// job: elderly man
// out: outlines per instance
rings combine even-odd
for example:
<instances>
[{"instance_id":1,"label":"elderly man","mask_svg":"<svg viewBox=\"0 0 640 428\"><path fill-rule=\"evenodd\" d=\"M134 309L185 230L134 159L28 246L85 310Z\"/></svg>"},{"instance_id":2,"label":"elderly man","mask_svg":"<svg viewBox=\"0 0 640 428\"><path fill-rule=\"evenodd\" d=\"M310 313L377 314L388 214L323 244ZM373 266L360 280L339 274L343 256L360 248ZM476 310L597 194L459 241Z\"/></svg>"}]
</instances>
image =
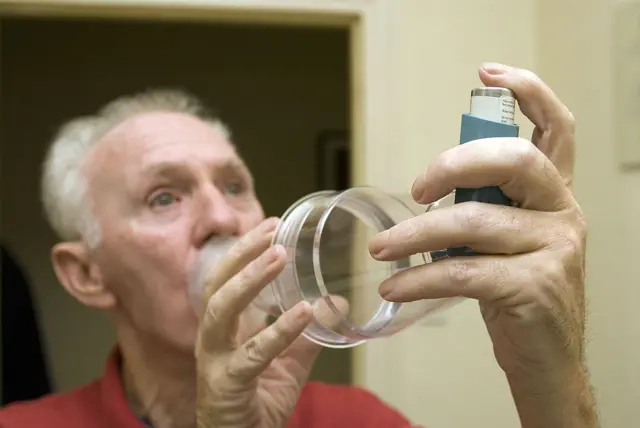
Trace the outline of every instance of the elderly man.
<instances>
[{"instance_id":1,"label":"elderly man","mask_svg":"<svg viewBox=\"0 0 640 428\"><path fill-rule=\"evenodd\" d=\"M64 240L51 250L54 269L63 287L82 304L109 312L117 332L117 346L101 379L77 390L11 406L0 411L0 428L49 427L170 428L174 427L247 428L410 427L402 415L362 389L305 382L320 348L300 335L311 318L310 306L303 302L254 335L244 334L241 317L250 302L284 267L283 249L269 244L276 221L265 219L253 189L252 178L218 119L208 117L196 101L180 95L158 92L114 101L94 116L77 119L63 127L53 144L44 165L43 198L51 224ZM597 416L584 361L584 258L586 229L583 216L571 193L574 147L573 116L548 87L530 72L498 64L484 64L479 75L485 85L512 88L524 112L536 126L532 142L519 139L478 141L455 147L439 156L413 184L412 195L420 203L431 203L458 187L498 186L518 204L517 208L469 202L419 216L374 237L369 246L373 258L392 261L413 253L467 245L484 254L474 257L454 257L397 274L380 287L381 295L391 302L457 296L477 299L494 346L495 356L506 377L524 428L595 428ZM215 236L243 236L233 249L211 270L207 283L205 318L200 323L187 297L188 272L205 244Z\"/></svg>"}]
</instances>

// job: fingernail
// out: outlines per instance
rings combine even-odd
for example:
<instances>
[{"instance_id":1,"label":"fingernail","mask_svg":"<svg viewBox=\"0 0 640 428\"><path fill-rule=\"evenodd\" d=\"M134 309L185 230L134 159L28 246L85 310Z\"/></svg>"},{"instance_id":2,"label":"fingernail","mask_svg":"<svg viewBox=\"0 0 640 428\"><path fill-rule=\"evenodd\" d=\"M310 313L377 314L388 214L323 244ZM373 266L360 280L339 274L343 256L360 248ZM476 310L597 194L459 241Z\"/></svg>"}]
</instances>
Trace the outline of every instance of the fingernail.
<instances>
[{"instance_id":1,"label":"fingernail","mask_svg":"<svg viewBox=\"0 0 640 428\"><path fill-rule=\"evenodd\" d=\"M271 247L262 256L262 263L264 266L268 266L279 258L279 254L277 246L276 248Z\"/></svg>"},{"instance_id":2,"label":"fingernail","mask_svg":"<svg viewBox=\"0 0 640 428\"><path fill-rule=\"evenodd\" d=\"M313 310L309 302L305 301L302 301L299 308L295 318L298 320L302 320L308 318L309 312Z\"/></svg>"},{"instance_id":3,"label":"fingernail","mask_svg":"<svg viewBox=\"0 0 640 428\"><path fill-rule=\"evenodd\" d=\"M274 253L276 254L276 258L282 256L286 258L287 257L287 253L284 247L280 245L277 245L274 247L275 249Z\"/></svg>"},{"instance_id":4,"label":"fingernail","mask_svg":"<svg viewBox=\"0 0 640 428\"><path fill-rule=\"evenodd\" d=\"M501 75L506 73L508 68L504 65L499 63L489 62L488 63L484 63L482 66L483 70L489 74L494 75Z\"/></svg>"},{"instance_id":5,"label":"fingernail","mask_svg":"<svg viewBox=\"0 0 640 428\"><path fill-rule=\"evenodd\" d=\"M424 180L420 179L419 179L414 182L414 183L411 189L411 195L414 201L418 203L422 203L425 198Z\"/></svg>"},{"instance_id":6,"label":"fingernail","mask_svg":"<svg viewBox=\"0 0 640 428\"><path fill-rule=\"evenodd\" d=\"M423 173L416 178L411 188L411 195L414 200L419 203L424 202L428 190L427 186L430 169L425 169Z\"/></svg>"},{"instance_id":7,"label":"fingernail","mask_svg":"<svg viewBox=\"0 0 640 428\"><path fill-rule=\"evenodd\" d=\"M263 225L264 230L270 230L276 227L278 223L279 219L276 217L271 217L263 221Z\"/></svg>"},{"instance_id":8,"label":"fingernail","mask_svg":"<svg viewBox=\"0 0 640 428\"><path fill-rule=\"evenodd\" d=\"M388 281L383 281L380 285L378 290L381 297L386 300L390 300L393 296L394 286L393 288L393 283L392 283Z\"/></svg>"},{"instance_id":9,"label":"fingernail","mask_svg":"<svg viewBox=\"0 0 640 428\"><path fill-rule=\"evenodd\" d=\"M380 233L372 238L369 243L369 251L372 257L376 259L380 259L380 258L384 257L385 252L386 248L384 247L384 243L386 239L383 234L387 233L386 231Z\"/></svg>"}]
</instances>

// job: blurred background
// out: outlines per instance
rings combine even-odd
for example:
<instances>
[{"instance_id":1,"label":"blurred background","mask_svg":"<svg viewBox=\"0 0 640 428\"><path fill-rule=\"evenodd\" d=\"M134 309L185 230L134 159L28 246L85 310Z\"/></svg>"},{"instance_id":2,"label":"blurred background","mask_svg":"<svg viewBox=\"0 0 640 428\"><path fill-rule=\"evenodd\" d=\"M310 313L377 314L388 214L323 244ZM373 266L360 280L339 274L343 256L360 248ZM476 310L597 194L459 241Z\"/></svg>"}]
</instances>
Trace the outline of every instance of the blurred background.
<instances>
[{"instance_id":1,"label":"blurred background","mask_svg":"<svg viewBox=\"0 0 640 428\"><path fill-rule=\"evenodd\" d=\"M588 259L589 339L588 359L605 427L633 427L635 405L640 401L639 347L640 327L640 265L635 261L640 249L640 2L617 0L487 0L255 1L236 8L233 1L58 1L0 1L0 240L32 295L21 303L33 308L47 377L55 391L67 390L100 376L114 337L105 317L78 304L59 286L51 268L48 251L57 240L43 219L39 198L39 172L45 149L58 125L71 117L90 113L117 96L155 87L183 88L199 96L231 126L237 146L255 175L258 193L268 215L280 215L294 200L316 190L366 184L407 192L413 180L438 153L457 144L461 114L468 110L469 90L480 85L476 70L482 61L497 61L533 70L545 80L574 113L578 126L576 197L588 216L590 230ZM492 348L474 302L466 302L446 313L440 322L422 324L391 338L376 340L352 351L324 350L312 378L333 383L352 383L367 387L418 423L436 427L475 426L505 428L519 425L506 383L493 358ZM10 333L16 326L3 323L3 356L11 349ZM533 127L520 114L521 136L529 137ZM12 304L3 298L3 311Z\"/></svg>"}]
</instances>

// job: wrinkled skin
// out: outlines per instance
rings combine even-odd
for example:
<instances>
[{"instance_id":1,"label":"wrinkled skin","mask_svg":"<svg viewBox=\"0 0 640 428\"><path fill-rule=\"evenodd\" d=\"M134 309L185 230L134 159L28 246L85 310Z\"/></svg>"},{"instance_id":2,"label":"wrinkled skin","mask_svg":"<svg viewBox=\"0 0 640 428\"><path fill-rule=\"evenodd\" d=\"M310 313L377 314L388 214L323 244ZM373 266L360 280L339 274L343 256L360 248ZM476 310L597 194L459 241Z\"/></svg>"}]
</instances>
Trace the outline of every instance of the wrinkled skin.
<instances>
[{"instance_id":1,"label":"wrinkled skin","mask_svg":"<svg viewBox=\"0 0 640 428\"><path fill-rule=\"evenodd\" d=\"M470 202L431 212L410 220L378 235L370 243L371 254L378 260L394 260L413 253L467 245L484 255L472 257L456 257L401 272L383 283L379 291L386 300L402 302L424 299L461 296L477 300L493 344L496 359L509 380L520 414L523 426L533 426L532 397L544 397L562 407L549 406L545 411L557 414L554 424L563 419L563 426L595 426L595 413L583 360L585 319L584 296L586 225L583 213L571 194L575 148L573 116L544 83L532 72L491 64L479 72L485 85L511 88L516 94L522 111L535 125L532 142L522 139L495 139L475 141L451 149L434 160L423 175L417 178L412 189L413 198L422 203L434 202L457 187L468 188L498 186L519 206L507 207ZM573 425L565 420L568 414L566 403L577 397L586 397L581 404L573 403L576 414Z\"/></svg>"},{"instance_id":2,"label":"wrinkled skin","mask_svg":"<svg viewBox=\"0 0 640 428\"><path fill-rule=\"evenodd\" d=\"M242 319L238 319L238 313L245 310L257 293L281 271L286 261L286 254L281 247L269 247L271 235L277 222L273 219L269 219L259 227L246 235L232 250L230 256L214 267L207 285L207 295L212 295L206 307L202 330L205 334L201 335L197 349L199 373L198 386L198 427L284 427L294 407L302 387L321 348L299 335L311 319L311 307L306 304L299 305L282 316L271 326L254 336Z\"/></svg>"},{"instance_id":3,"label":"wrinkled skin","mask_svg":"<svg viewBox=\"0 0 640 428\"><path fill-rule=\"evenodd\" d=\"M403 272L381 285L381 295L389 300L400 301L455 296L478 299L493 342L498 361L507 374L538 374L540 370L551 371L582 361L584 321L583 293L586 227L583 214L571 194L574 148L574 125L572 115L533 73L508 68L505 74L480 74L487 85L508 87L516 92L522 109L536 126L531 143L523 139L497 139L471 142L443 153L413 185L412 195L420 203L431 203L458 187L473 188L497 185L518 204L517 208L470 202L428 213L380 234L370 245L375 258L387 260L399 258L415 252L467 245L486 255L474 257L457 257Z\"/></svg>"}]
</instances>

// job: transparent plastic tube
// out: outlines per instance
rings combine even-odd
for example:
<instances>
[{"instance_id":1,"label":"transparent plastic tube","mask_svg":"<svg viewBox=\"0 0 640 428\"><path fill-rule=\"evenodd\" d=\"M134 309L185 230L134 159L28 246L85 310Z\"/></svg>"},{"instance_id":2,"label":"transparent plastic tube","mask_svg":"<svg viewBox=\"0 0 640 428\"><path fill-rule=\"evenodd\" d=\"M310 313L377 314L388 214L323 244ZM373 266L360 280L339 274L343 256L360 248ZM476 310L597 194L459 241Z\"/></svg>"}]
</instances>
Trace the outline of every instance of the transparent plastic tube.
<instances>
[{"instance_id":1,"label":"transparent plastic tube","mask_svg":"<svg viewBox=\"0 0 640 428\"><path fill-rule=\"evenodd\" d=\"M452 305L459 299L424 300L408 303L396 303L383 300L378 293L378 287L385 280L397 272L448 257L446 249L418 254L393 262L375 261L368 252L368 239L375 235L417 215L454 203L454 193L429 206L418 205L409 197L399 197L371 187L356 187L341 192L325 191L309 195L294 203L284 214L271 244L281 244L287 251L288 259L284 270L272 284L263 291L254 303L263 310L277 316L304 299L314 307L314 318L304 333L309 339L326 347L338 348L355 346L369 339L391 335L404 329L433 312Z\"/></svg>"},{"instance_id":2,"label":"transparent plastic tube","mask_svg":"<svg viewBox=\"0 0 640 428\"><path fill-rule=\"evenodd\" d=\"M277 317L303 300L309 302L314 310L314 318L303 334L309 339L325 347L338 348L353 347L373 338L388 336L403 330L428 315L456 303L459 299L424 300L408 303L396 303L383 300L378 293L379 284L401 270L419 266L447 257L447 249L418 254L393 262L378 262L368 253L368 240L374 235L415 216L454 203L454 193L429 206L416 204L410 197L400 197L372 187L356 187L340 192L324 191L311 194L295 202L283 215L272 240L272 245L283 245L288 256L284 269L274 282L267 286L253 302L254 307L269 315ZM201 262L196 268L195 283L202 284L207 267ZM206 263L213 263L210 254Z\"/></svg>"}]
</instances>

